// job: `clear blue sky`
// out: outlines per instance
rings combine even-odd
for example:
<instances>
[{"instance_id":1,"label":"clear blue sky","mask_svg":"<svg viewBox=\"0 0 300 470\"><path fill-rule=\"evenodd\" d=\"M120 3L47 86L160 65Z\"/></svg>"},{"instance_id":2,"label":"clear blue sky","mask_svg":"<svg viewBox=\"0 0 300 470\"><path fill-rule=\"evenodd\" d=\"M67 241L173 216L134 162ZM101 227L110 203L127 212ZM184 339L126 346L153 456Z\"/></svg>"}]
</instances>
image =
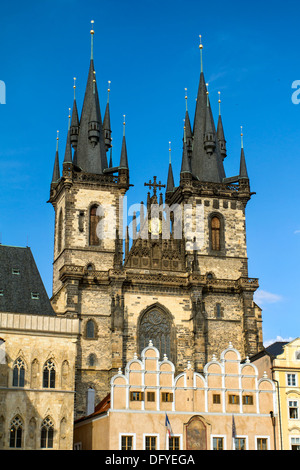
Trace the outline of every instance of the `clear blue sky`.
<instances>
[{"instance_id":1,"label":"clear blue sky","mask_svg":"<svg viewBox=\"0 0 300 470\"><path fill-rule=\"evenodd\" d=\"M129 197L132 202L146 201L145 182L155 174L165 183L167 174L170 140L176 184L179 178L182 140L182 130L185 108L184 89L188 88L188 102L191 119L193 118L200 66L198 42L201 33L204 46L203 54L205 78L209 85L211 102L216 120L218 109L218 90L222 93L222 114L228 151L225 166L227 177L238 173L240 148L240 125L244 130L244 145L252 192L256 192L247 206L247 234L250 277L259 277L260 285L257 301L263 309L264 339L266 343L279 337L285 340L299 336L299 306L300 188L299 181L300 167L299 158L300 106L292 103L292 82L300 79L299 25L300 5L294 1L209 2L188 0L128 1L52 0L2 3L0 18L0 79L6 83L6 105L0 105L0 228L2 244L30 246L48 292L51 297L54 211L48 201L56 143L56 130L60 129L60 159L64 152L68 115L73 99L73 76L77 78L77 97L80 110L86 83L90 53L90 20L95 20L94 57L103 116L107 94L107 81L111 80L110 96L114 163L119 161L122 133L122 118L126 115L126 132L131 181L136 187Z\"/></svg>"}]
</instances>

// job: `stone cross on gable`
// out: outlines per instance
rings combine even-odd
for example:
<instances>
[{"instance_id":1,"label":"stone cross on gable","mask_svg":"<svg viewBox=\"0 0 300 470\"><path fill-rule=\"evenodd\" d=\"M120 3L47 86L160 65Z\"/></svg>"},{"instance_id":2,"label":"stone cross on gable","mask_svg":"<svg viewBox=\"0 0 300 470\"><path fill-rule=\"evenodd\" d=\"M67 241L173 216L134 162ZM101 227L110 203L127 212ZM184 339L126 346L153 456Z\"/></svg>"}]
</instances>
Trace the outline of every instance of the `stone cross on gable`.
<instances>
[{"instance_id":1,"label":"stone cross on gable","mask_svg":"<svg viewBox=\"0 0 300 470\"><path fill-rule=\"evenodd\" d=\"M153 176L153 181L152 183L150 179L149 182L150 183L144 183L144 186L148 186L150 189L153 188L153 195L156 199L157 193L157 189L161 190L161 189L166 187L166 185L160 183L162 182L160 180L157 184L156 178L157 180L157 176Z\"/></svg>"}]
</instances>

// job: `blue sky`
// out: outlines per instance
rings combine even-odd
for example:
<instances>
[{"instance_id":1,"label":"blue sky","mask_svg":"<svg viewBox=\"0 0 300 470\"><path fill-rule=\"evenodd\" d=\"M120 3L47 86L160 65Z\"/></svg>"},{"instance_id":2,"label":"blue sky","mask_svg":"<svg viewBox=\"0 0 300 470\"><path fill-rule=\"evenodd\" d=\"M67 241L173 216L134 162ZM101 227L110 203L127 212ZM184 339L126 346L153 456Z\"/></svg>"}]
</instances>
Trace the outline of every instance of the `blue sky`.
<instances>
[{"instance_id":1,"label":"blue sky","mask_svg":"<svg viewBox=\"0 0 300 470\"><path fill-rule=\"evenodd\" d=\"M64 152L69 108L73 100L73 77L76 76L78 106L81 110L88 70L90 53L90 21L95 20L94 57L103 116L107 97L107 81L112 80L110 97L114 163L118 163L121 147L123 114L126 114L126 135L131 181L136 186L129 196L131 202L146 201L145 182L155 174L165 183L167 174L170 140L175 180L178 184L181 158L182 131L185 108L184 89L188 89L188 103L191 120L193 118L200 71L199 34L202 34L204 70L215 118L218 112L218 91L221 91L223 121L228 152L225 164L226 176L236 175L239 167L240 141L240 126L243 125L245 153L253 196L247 207L247 235L250 277L258 277L261 282L256 301L263 309L263 327L265 343L281 338L287 340L299 336L299 304L300 190L299 127L300 105L292 103L292 83L300 78L299 53L299 3L292 1L241 2L217 0L213 2L168 0L134 1L47 0L23 2L2 2L0 18L0 80L6 84L6 104L0 104L0 230L2 243L7 245L30 246L49 295L52 291L52 268L54 211L48 200L56 143L56 130L60 131L59 149L61 160Z\"/></svg>"}]
</instances>

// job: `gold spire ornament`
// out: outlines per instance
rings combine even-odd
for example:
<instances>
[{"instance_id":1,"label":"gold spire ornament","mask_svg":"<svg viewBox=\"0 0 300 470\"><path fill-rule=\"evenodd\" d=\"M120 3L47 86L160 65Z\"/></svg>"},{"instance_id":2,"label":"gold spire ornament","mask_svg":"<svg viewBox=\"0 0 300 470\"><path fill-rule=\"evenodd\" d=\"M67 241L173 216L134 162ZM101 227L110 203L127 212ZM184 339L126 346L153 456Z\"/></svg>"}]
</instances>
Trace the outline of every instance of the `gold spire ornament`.
<instances>
[{"instance_id":1,"label":"gold spire ornament","mask_svg":"<svg viewBox=\"0 0 300 470\"><path fill-rule=\"evenodd\" d=\"M199 35L200 42L199 46L200 52L201 68L201 72L203 72L203 62L202 49L203 51L202 37L203 36Z\"/></svg>"},{"instance_id":2,"label":"gold spire ornament","mask_svg":"<svg viewBox=\"0 0 300 470\"><path fill-rule=\"evenodd\" d=\"M74 101L76 97L76 77L73 78L74 82L73 86L74 92Z\"/></svg>"},{"instance_id":3,"label":"gold spire ornament","mask_svg":"<svg viewBox=\"0 0 300 470\"><path fill-rule=\"evenodd\" d=\"M94 31L93 27L94 23L94 20L92 20L91 23L92 27L91 25L90 35L91 33L91 60L93 60L93 41Z\"/></svg>"},{"instance_id":4,"label":"gold spire ornament","mask_svg":"<svg viewBox=\"0 0 300 470\"><path fill-rule=\"evenodd\" d=\"M111 82L109 79L108 84L108 89L107 90L108 94L107 99L107 103L109 103L109 95L111 90L110 89Z\"/></svg>"},{"instance_id":5,"label":"gold spire ornament","mask_svg":"<svg viewBox=\"0 0 300 470\"><path fill-rule=\"evenodd\" d=\"M169 141L169 162L171 165L171 141Z\"/></svg>"},{"instance_id":6,"label":"gold spire ornament","mask_svg":"<svg viewBox=\"0 0 300 470\"><path fill-rule=\"evenodd\" d=\"M219 91L218 90L219 98L218 102L219 104L219 115L221 115L221 101L220 96L221 92Z\"/></svg>"},{"instance_id":7,"label":"gold spire ornament","mask_svg":"<svg viewBox=\"0 0 300 470\"><path fill-rule=\"evenodd\" d=\"M185 88L185 93L186 107L186 112L188 110L187 101L187 88Z\"/></svg>"},{"instance_id":8,"label":"gold spire ornament","mask_svg":"<svg viewBox=\"0 0 300 470\"><path fill-rule=\"evenodd\" d=\"M57 139L56 147L56 151L58 151L58 147L59 135L59 130L57 130L57 136L56 141Z\"/></svg>"},{"instance_id":9,"label":"gold spire ornament","mask_svg":"<svg viewBox=\"0 0 300 470\"><path fill-rule=\"evenodd\" d=\"M243 148L243 128L241 125L241 148Z\"/></svg>"}]
</instances>

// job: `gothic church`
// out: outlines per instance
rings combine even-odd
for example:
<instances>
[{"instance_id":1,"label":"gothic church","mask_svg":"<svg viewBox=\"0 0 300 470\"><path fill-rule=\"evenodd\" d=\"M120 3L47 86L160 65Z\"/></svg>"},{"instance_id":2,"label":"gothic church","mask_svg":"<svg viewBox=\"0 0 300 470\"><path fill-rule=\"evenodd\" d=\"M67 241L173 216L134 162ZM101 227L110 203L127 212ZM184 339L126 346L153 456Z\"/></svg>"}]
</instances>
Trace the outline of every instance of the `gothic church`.
<instances>
[{"instance_id":1,"label":"gothic church","mask_svg":"<svg viewBox=\"0 0 300 470\"><path fill-rule=\"evenodd\" d=\"M108 394L111 377L135 355L139 355L150 339L158 349L162 358L166 355L175 365L178 373L184 369L189 360L195 371L200 371L213 355L219 355L231 341L244 358L260 351L263 345L261 309L254 303L253 296L258 286L258 279L249 277L246 240L245 212L251 193L243 146L241 150L239 175L227 178L224 168L224 160L227 155L221 112L215 125L204 75L202 61L195 114L193 124L186 108L183 136L182 162L180 175L174 175L170 161L165 186L150 175L144 175L149 191L145 196L147 201L133 217L130 231L122 222L123 202L128 191L132 191L130 181L130 155L127 156L125 124L119 165L114 167L109 157L112 144L109 99L102 119L98 94L93 53L94 30L91 30L92 50L84 99L80 117L78 112L75 93L63 162L59 162L58 149L56 153L49 202L53 205L55 213L55 228L52 307L56 316L79 319L81 327L77 344L75 386L75 419L85 415L88 395L93 391L96 404ZM182 221L188 219L190 227L195 228L200 213L201 243L198 243ZM103 236L112 222L110 209L113 209L113 236ZM188 218L185 213L188 206Z\"/></svg>"}]
</instances>

